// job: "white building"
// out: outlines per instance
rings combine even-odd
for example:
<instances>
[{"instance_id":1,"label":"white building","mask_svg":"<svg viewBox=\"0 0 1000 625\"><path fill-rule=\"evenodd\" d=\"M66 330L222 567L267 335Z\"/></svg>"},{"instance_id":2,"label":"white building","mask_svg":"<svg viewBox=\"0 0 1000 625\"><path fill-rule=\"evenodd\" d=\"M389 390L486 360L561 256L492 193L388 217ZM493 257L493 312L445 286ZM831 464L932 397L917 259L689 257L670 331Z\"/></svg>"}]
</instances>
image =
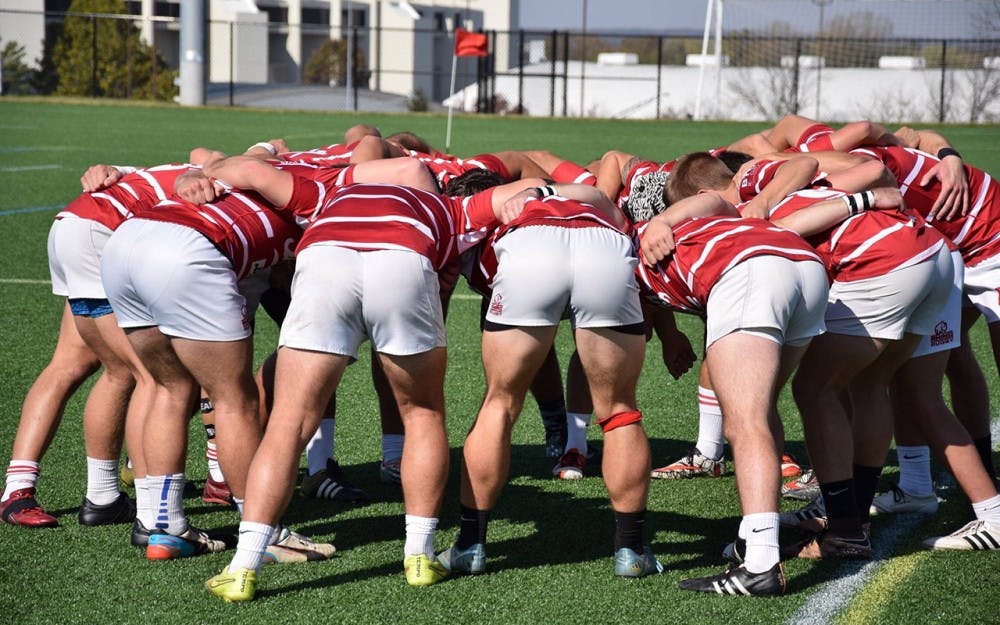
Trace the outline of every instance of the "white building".
<instances>
[{"instance_id":1,"label":"white building","mask_svg":"<svg viewBox=\"0 0 1000 625\"><path fill-rule=\"evenodd\" d=\"M354 32L357 49L369 68L381 68L367 87L408 96L419 89L430 99L443 99L447 94L453 41L450 32L457 26L472 30L508 31L517 29L519 0L415 0L410 2L389 0L207 0L207 79L211 82L230 82L257 84L299 82L309 56L329 39L349 39ZM44 11L67 11L71 0L0 0L0 46L13 39L25 47L27 60L41 59L45 35ZM171 66L178 66L180 0L125 0L130 13L135 15L144 39L157 47ZM498 68L507 68L509 49L498 49L495 59Z\"/></svg>"}]
</instances>

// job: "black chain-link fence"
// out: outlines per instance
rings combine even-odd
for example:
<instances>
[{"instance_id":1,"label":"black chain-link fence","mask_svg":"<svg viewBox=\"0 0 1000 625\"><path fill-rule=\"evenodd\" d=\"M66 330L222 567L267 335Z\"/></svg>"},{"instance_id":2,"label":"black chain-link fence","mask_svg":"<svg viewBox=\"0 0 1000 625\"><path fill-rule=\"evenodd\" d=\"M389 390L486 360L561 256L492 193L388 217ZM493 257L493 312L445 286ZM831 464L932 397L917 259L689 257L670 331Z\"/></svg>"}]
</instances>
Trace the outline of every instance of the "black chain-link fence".
<instances>
[{"instance_id":1,"label":"black chain-link fence","mask_svg":"<svg viewBox=\"0 0 1000 625\"><path fill-rule=\"evenodd\" d=\"M563 31L489 31L487 57L452 57L453 37L447 30L400 30L319 23L289 24L278 20L287 17L269 10L256 22L208 21L204 49L207 104L394 112L443 109L450 102L457 110L509 114L630 118L775 119L790 111L830 120L870 117L887 121L1000 122L1000 39L805 38L735 34L724 36L719 54L702 55L701 36L582 34ZM97 97L172 100L177 94L176 80L181 54L178 17L11 11L0 10L8 40L1 40L3 94L58 94ZM45 43L34 55L20 39ZM26 23L13 38L10 24ZM453 61L456 93L451 95ZM330 17L309 15L316 22Z\"/></svg>"}]
</instances>

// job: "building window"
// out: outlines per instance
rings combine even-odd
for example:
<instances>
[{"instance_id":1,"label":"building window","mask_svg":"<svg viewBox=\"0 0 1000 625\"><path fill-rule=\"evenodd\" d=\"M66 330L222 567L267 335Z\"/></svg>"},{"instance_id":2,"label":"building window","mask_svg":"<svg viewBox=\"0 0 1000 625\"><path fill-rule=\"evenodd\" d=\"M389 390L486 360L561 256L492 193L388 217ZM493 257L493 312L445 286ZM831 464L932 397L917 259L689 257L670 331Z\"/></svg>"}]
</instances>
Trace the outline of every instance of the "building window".
<instances>
[{"instance_id":1,"label":"building window","mask_svg":"<svg viewBox=\"0 0 1000 625\"><path fill-rule=\"evenodd\" d=\"M268 22L273 23L286 24L288 20L288 12L287 7L267 6L265 7L261 7L268 17Z\"/></svg>"},{"instance_id":2,"label":"building window","mask_svg":"<svg viewBox=\"0 0 1000 625\"><path fill-rule=\"evenodd\" d=\"M309 24L330 25L330 8L311 8L303 7L301 15L303 24Z\"/></svg>"},{"instance_id":3,"label":"building window","mask_svg":"<svg viewBox=\"0 0 1000 625\"><path fill-rule=\"evenodd\" d=\"M168 2L160 0L155 3L154 14L157 16L180 18L180 4L176 2Z\"/></svg>"}]
</instances>

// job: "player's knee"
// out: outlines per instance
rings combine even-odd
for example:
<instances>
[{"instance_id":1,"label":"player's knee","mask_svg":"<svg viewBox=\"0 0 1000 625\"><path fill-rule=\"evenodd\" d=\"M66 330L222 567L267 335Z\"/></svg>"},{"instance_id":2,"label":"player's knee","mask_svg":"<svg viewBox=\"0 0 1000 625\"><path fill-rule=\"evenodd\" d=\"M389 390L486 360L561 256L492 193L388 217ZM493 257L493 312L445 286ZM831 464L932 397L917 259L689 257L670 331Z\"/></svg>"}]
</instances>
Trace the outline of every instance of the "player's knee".
<instances>
[{"instance_id":1,"label":"player's knee","mask_svg":"<svg viewBox=\"0 0 1000 625\"><path fill-rule=\"evenodd\" d=\"M638 410L632 410L613 414L598 420L597 423L601 428L603 433L607 433L615 429L635 424L641 423L642 419L642 412Z\"/></svg>"}]
</instances>

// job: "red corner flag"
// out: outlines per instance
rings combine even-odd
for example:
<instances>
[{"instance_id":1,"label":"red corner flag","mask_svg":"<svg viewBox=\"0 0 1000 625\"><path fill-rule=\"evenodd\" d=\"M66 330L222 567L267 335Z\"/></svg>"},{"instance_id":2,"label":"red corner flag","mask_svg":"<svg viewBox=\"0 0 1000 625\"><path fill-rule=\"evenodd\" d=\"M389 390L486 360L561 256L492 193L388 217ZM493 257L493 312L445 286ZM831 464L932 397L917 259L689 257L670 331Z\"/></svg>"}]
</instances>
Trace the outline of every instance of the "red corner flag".
<instances>
[{"instance_id":1,"label":"red corner flag","mask_svg":"<svg viewBox=\"0 0 1000 625\"><path fill-rule=\"evenodd\" d=\"M468 31L462 28L456 28L454 32L455 39L454 56L469 56L484 57L488 55L487 48L487 35L484 33L477 33Z\"/></svg>"}]
</instances>

